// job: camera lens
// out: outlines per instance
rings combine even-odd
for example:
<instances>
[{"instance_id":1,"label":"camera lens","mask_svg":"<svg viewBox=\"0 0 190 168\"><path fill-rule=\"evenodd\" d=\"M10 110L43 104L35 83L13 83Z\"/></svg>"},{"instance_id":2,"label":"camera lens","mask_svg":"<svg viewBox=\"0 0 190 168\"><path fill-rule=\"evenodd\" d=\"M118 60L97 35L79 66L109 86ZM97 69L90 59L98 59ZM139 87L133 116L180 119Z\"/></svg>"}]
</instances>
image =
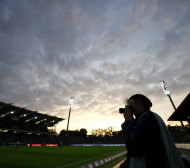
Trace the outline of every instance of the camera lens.
<instances>
[{"instance_id":1,"label":"camera lens","mask_svg":"<svg viewBox=\"0 0 190 168\"><path fill-rule=\"evenodd\" d=\"M119 113L121 113L121 114L125 112L125 108L119 108Z\"/></svg>"}]
</instances>

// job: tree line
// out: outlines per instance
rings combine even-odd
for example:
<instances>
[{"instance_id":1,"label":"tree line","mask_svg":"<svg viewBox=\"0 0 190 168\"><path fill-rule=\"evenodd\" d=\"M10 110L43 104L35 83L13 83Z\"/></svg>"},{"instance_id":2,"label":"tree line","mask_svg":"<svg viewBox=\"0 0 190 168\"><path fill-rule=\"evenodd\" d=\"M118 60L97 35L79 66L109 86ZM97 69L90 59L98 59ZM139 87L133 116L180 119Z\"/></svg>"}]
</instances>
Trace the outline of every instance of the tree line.
<instances>
[{"instance_id":1,"label":"tree line","mask_svg":"<svg viewBox=\"0 0 190 168\"><path fill-rule=\"evenodd\" d=\"M81 130L76 129L78 130L68 130L68 134L70 136L86 136L87 134L87 130L84 128L79 129ZM65 136L67 133L67 132L64 128L62 131L61 129L59 136Z\"/></svg>"},{"instance_id":2,"label":"tree line","mask_svg":"<svg viewBox=\"0 0 190 168\"><path fill-rule=\"evenodd\" d=\"M103 136L123 136L122 130L118 131L114 131L114 128L110 126L104 129L98 128L100 129L94 129L91 131L91 135L90 136L100 137ZM88 133L86 129L84 128L79 129L81 130L76 129L78 130L68 130L68 135L71 136L87 136L87 132ZM181 126L176 125L174 126L167 125L168 130L171 132L176 132L181 131ZM52 135L65 136L67 132L65 129L62 129L59 134L53 130L49 129L50 135ZM190 131L190 127L188 123L186 126L185 124L185 129L186 131Z\"/></svg>"},{"instance_id":3,"label":"tree line","mask_svg":"<svg viewBox=\"0 0 190 168\"><path fill-rule=\"evenodd\" d=\"M118 131L114 131L114 128L110 126L105 129L94 129L91 131L91 135L94 136L122 136L123 135L122 130Z\"/></svg>"},{"instance_id":4,"label":"tree line","mask_svg":"<svg viewBox=\"0 0 190 168\"><path fill-rule=\"evenodd\" d=\"M120 131L114 131L114 128L110 126L105 129L94 129L91 131L91 135L89 136L97 136L95 137L104 136L121 136L123 135L122 130ZM88 133L86 129L84 128L79 129L81 130L76 129L78 130L68 130L68 134L70 136L87 136L87 132ZM67 132L64 128L62 131L61 129L59 136L65 136L67 133Z\"/></svg>"}]
</instances>

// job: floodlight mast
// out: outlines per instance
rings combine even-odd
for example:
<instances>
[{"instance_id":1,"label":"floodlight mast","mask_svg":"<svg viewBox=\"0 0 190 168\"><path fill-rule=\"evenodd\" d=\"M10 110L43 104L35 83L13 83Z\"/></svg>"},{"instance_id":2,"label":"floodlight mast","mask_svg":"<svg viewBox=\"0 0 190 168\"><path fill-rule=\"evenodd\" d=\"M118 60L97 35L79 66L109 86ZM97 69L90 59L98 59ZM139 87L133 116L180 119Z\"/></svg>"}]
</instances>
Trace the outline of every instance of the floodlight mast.
<instances>
[{"instance_id":1,"label":"floodlight mast","mask_svg":"<svg viewBox=\"0 0 190 168\"><path fill-rule=\"evenodd\" d=\"M171 94L168 89L165 82L163 81L165 80L161 80L160 83L161 86L163 90L164 94L168 96L173 106L174 110L176 110L176 108L172 100L170 94L171 96ZM183 122L181 121L180 122L183 129L184 127Z\"/></svg>"},{"instance_id":2,"label":"floodlight mast","mask_svg":"<svg viewBox=\"0 0 190 168\"><path fill-rule=\"evenodd\" d=\"M67 127L67 131L65 136L68 136L68 130L70 117L71 109L73 106L74 97L72 96L71 95L69 102L69 113Z\"/></svg>"}]
</instances>

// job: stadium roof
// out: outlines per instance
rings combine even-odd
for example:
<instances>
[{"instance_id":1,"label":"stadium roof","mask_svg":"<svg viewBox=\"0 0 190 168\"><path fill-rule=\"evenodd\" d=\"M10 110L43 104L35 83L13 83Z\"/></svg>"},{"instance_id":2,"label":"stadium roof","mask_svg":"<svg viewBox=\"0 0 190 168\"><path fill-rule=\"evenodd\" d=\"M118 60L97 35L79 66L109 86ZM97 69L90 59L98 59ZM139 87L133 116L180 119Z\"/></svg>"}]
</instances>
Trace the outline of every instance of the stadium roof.
<instances>
[{"instance_id":1,"label":"stadium roof","mask_svg":"<svg viewBox=\"0 0 190 168\"><path fill-rule=\"evenodd\" d=\"M14 103L9 103L9 104L2 102L0 102L0 118L1 118L9 120L18 120L22 122L27 122L27 123L40 125L53 126L59 122L66 119L56 117L54 116L50 116L46 114L42 114L36 111L32 111L25 108L22 108L12 105Z\"/></svg>"},{"instance_id":2,"label":"stadium roof","mask_svg":"<svg viewBox=\"0 0 190 168\"><path fill-rule=\"evenodd\" d=\"M190 92L186 97L181 103L171 116L168 118L168 121L190 121Z\"/></svg>"}]
</instances>

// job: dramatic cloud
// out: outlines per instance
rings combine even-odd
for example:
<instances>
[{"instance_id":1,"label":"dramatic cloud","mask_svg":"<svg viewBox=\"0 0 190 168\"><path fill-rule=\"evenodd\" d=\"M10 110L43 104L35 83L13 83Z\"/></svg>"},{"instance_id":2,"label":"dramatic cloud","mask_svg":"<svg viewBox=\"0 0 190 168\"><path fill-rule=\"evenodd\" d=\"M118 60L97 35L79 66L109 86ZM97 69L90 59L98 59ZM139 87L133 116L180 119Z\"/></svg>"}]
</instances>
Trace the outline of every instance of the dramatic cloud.
<instances>
[{"instance_id":1,"label":"dramatic cloud","mask_svg":"<svg viewBox=\"0 0 190 168\"><path fill-rule=\"evenodd\" d=\"M88 134L93 129L112 126L118 131L123 120L123 116L118 114L118 108L123 107L125 98L129 97L133 94L140 93L147 95L153 102L153 110L163 117L166 122L174 110L168 99L163 93L159 85L159 81L165 79L177 107L189 92L190 88L190 17L190 1L186 0L168 1L160 0L124 1L126 0L110 1L98 1L78 0L74 1L66 0L65 1L57 0L52 1L48 0L34 1L20 0L16 1L6 0L1 0L0 5L0 95L0 101L8 103L13 103L18 106L60 117L67 118L68 114L68 103L70 95L75 97L74 106L72 110L70 125L70 129L88 128ZM57 126L58 130L65 129L67 120Z\"/></svg>"}]
</instances>

